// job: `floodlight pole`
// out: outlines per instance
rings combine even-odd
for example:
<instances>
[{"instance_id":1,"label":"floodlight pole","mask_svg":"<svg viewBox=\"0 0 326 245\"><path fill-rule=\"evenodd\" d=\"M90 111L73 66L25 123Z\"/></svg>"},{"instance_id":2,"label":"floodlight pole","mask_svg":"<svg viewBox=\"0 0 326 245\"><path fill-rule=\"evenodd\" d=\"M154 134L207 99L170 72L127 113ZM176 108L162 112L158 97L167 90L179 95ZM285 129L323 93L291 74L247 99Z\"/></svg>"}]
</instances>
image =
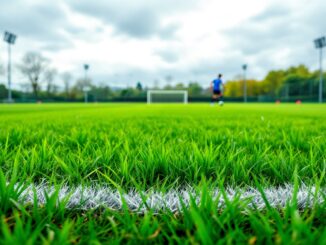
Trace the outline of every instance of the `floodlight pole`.
<instances>
[{"instance_id":1,"label":"floodlight pole","mask_svg":"<svg viewBox=\"0 0 326 245\"><path fill-rule=\"evenodd\" d=\"M8 75L7 73L8 79L8 103L11 103L12 102L12 98L11 83L11 45L8 41Z\"/></svg>"},{"instance_id":2,"label":"floodlight pole","mask_svg":"<svg viewBox=\"0 0 326 245\"><path fill-rule=\"evenodd\" d=\"M11 103L12 101L11 81L11 45L13 45L14 44L17 37L16 35L7 31L5 31L4 36L4 41L8 43L8 75L7 73L8 79L8 103Z\"/></svg>"},{"instance_id":3,"label":"floodlight pole","mask_svg":"<svg viewBox=\"0 0 326 245\"><path fill-rule=\"evenodd\" d=\"M247 64L245 64L242 66L243 70L243 75L244 85L243 89L244 99L244 103L247 103L247 85L246 76Z\"/></svg>"},{"instance_id":4,"label":"floodlight pole","mask_svg":"<svg viewBox=\"0 0 326 245\"><path fill-rule=\"evenodd\" d=\"M84 64L85 78L84 78L85 80L85 84L87 80L87 72L89 68L89 65L88 64ZM88 103L88 92L86 87L84 90L84 102L87 103Z\"/></svg>"},{"instance_id":5,"label":"floodlight pole","mask_svg":"<svg viewBox=\"0 0 326 245\"><path fill-rule=\"evenodd\" d=\"M319 103L322 103L323 101L323 75L322 64L323 52L322 54L323 49L326 45L326 37L321 37L314 40L315 46L318 49L320 49L319 59L320 67L320 73L319 90Z\"/></svg>"},{"instance_id":6,"label":"floodlight pole","mask_svg":"<svg viewBox=\"0 0 326 245\"><path fill-rule=\"evenodd\" d=\"M84 94L84 102L87 103L88 103L88 93L85 89Z\"/></svg>"},{"instance_id":7,"label":"floodlight pole","mask_svg":"<svg viewBox=\"0 0 326 245\"><path fill-rule=\"evenodd\" d=\"M320 48L320 74L319 89L319 103L322 103L323 101L323 72L322 65L323 51L322 53L323 48Z\"/></svg>"}]
</instances>

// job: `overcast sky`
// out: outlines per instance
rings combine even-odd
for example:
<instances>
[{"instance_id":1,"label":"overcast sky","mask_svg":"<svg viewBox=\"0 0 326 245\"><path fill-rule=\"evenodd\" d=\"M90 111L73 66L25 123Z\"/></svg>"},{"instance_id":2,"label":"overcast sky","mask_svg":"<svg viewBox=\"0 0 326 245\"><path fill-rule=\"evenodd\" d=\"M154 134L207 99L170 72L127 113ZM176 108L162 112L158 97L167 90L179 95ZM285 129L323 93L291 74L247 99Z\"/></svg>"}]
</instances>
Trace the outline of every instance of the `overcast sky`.
<instances>
[{"instance_id":1,"label":"overcast sky","mask_svg":"<svg viewBox=\"0 0 326 245\"><path fill-rule=\"evenodd\" d=\"M113 86L134 86L138 80L149 87L156 79L162 87L166 82L166 76L172 76L172 83L181 82L198 81L203 85L208 86L210 80L219 72L223 73L226 80L231 79L240 74L242 63L248 63L248 77L260 79L271 69L286 68L291 65L305 64L311 69L317 69L318 65L317 53L312 42L315 38L326 34L326 27L324 18L326 7L326 0L230 0L226 1L214 0L87 0L53 1L35 0L0 0L0 32L7 30L19 35L12 56L14 64L18 64L26 51L38 51L51 60L53 66L60 72L70 71L76 79L83 76L83 63L90 64L89 75L96 84L103 83ZM0 63L5 65L7 61L7 48L5 42L0 42ZM15 86L26 81L16 68L13 75ZM5 77L1 75L0 80L4 81Z\"/></svg>"}]
</instances>

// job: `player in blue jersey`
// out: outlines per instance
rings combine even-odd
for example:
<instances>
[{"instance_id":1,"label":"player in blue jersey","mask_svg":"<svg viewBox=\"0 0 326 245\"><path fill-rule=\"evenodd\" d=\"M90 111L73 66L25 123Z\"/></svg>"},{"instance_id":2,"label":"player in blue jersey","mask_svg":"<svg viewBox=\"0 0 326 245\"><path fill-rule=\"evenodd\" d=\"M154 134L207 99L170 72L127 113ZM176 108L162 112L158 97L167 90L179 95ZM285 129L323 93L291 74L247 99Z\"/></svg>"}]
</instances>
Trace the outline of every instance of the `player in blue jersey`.
<instances>
[{"instance_id":1,"label":"player in blue jersey","mask_svg":"<svg viewBox=\"0 0 326 245\"><path fill-rule=\"evenodd\" d=\"M218 100L220 105L222 106L224 104L222 98L223 100L223 95L224 85L222 79L222 74L219 74L218 77L211 82L211 86L210 86L212 93L212 97L211 102L213 106L214 102Z\"/></svg>"}]
</instances>

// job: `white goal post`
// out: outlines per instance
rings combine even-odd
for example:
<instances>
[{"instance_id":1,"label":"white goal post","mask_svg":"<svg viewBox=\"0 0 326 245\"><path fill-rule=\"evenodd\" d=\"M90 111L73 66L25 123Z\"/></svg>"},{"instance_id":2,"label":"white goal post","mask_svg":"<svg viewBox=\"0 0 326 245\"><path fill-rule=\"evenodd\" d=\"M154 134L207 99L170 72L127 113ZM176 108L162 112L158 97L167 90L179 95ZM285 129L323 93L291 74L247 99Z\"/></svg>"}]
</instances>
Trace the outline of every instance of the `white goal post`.
<instances>
[{"instance_id":1,"label":"white goal post","mask_svg":"<svg viewBox=\"0 0 326 245\"><path fill-rule=\"evenodd\" d=\"M156 95L158 95L164 98L164 97L166 98L172 95L181 95L182 97L182 99L176 102L181 102L185 104L189 103L188 102L188 91L186 90L148 90L147 93L147 104L150 104L156 102L156 101L153 101L153 97ZM170 102L172 101L164 100L162 101L157 101L159 102Z\"/></svg>"}]
</instances>

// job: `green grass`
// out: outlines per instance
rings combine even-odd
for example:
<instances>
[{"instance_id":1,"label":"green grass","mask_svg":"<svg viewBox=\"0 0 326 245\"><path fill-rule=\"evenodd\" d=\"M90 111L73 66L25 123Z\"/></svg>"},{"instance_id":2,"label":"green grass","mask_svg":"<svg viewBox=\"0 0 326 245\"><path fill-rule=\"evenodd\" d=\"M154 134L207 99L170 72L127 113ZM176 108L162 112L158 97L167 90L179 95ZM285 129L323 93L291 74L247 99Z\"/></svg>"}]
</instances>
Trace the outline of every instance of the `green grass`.
<instances>
[{"instance_id":1,"label":"green grass","mask_svg":"<svg viewBox=\"0 0 326 245\"><path fill-rule=\"evenodd\" d=\"M194 204L189 208L185 208L181 214L166 213L138 215L128 211L116 212L109 210L92 210L85 212L64 209L64 205L56 206L56 196L50 197L45 207L38 207L34 204L23 206L17 202L19 193L11 185L7 186L6 182L27 184L45 181L58 186L63 183L74 185L104 184L125 189L137 187L140 191L152 188L163 190L189 185L200 189L227 186L241 187L254 186L268 187L295 183L325 187L326 147L326 106L313 104L294 105L254 104L227 104L223 107L211 107L207 104L174 105L110 104L45 104L41 105L0 105L0 192L0 243L74 243L120 242L140 243L225 243L262 243L305 244L310 242L326 244L326 218L325 205L321 204L311 209L300 210L292 203L282 210L268 209L264 211L244 213L244 204L236 201L229 202L224 210L218 210L216 202L208 194L199 205Z\"/></svg>"}]
</instances>

